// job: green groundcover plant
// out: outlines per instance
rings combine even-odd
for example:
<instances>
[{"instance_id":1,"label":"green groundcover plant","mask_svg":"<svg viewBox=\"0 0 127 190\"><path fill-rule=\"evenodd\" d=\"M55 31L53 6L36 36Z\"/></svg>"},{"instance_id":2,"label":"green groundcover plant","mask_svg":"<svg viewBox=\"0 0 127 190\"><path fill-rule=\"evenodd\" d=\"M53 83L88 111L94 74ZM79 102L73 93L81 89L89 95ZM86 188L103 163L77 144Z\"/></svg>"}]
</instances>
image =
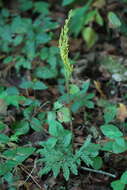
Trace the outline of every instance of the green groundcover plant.
<instances>
[{"instance_id":1,"label":"green groundcover plant","mask_svg":"<svg viewBox=\"0 0 127 190\"><path fill-rule=\"evenodd\" d=\"M22 69L32 70L32 65L37 57L38 58L47 63L42 66L36 66L36 67L33 73L34 77L26 80L25 76L19 85L19 89L15 87L8 87L0 86L0 173L0 183L2 184L6 181L10 190L15 188L15 178L16 170L32 155L36 155L40 156L36 162L41 168L38 174L40 177L51 172L55 178L61 174L62 174L66 180L69 180L71 173L78 175L78 170L83 169L87 171L99 173L115 178L116 178L111 184L112 190L122 190L126 188L127 182L127 171L124 172L119 179L113 174L100 170L103 166L103 161L99 154L101 152L107 152L110 154L117 154L125 152L127 149L127 142L125 138L125 134L121 127L115 124L114 125L118 110L117 105L109 103L104 104L104 118L103 116L104 123L99 128L100 134L107 140L97 143L93 143L91 134L84 139L84 143L77 148L74 147L74 142L75 138L74 133L74 115L83 108L94 109L94 93L88 92L90 84L89 80L85 81L81 87L71 82L72 75L74 70L73 65L69 58L69 35L68 37L69 26L75 35L78 35L81 31L89 49L94 45L98 38L96 33L89 23L96 22L102 27L104 21L99 11L99 10L89 9L92 2L91 0L83 7L69 12L68 20L67 18L64 26L62 29L59 41L59 48L54 46L50 47L44 47L44 45L51 41L53 33L51 31L58 27L58 23L54 22L49 16L49 3L41 1L33 2L29 0L27 6L26 5L24 0L20 0L20 10L22 13L28 10L33 10L33 15L35 14L39 15L33 22L30 18L14 15L12 20L10 13L7 9L2 9L0 20L0 30L2 46L0 48L3 53L10 55L3 59L3 64L7 65L10 64L15 68L17 73ZM53 108L50 110L43 110L44 106L50 102L41 103L41 101L36 99L36 92L43 92L50 87L42 81L57 77L59 73L59 64L64 69L60 72L64 74L64 89L62 94L53 104ZM43 126L44 124L48 125L48 129L46 132L49 135L47 139L48 140L36 142L36 149L29 141L26 145L18 146L21 137L27 134L31 131L41 133L45 132ZM8 110L11 110L11 108L15 109L18 116L22 115L18 121L13 121L10 134L5 131L10 127L8 123L4 121L4 118L10 114ZM113 28L119 28L121 24L120 20L114 12L108 12L108 19ZM74 20L78 24L78 18L85 14L87 12L85 22L81 19L79 24L79 28L73 29ZM14 56L15 49L22 44L21 55ZM65 6L76 1L73 0L63 0L63 5ZM29 97L31 92L35 94L35 98ZM37 50L43 45L40 52ZM42 28L41 23L44 23L44 27ZM15 35L15 38L9 37ZM86 165L88 167L81 167Z\"/></svg>"}]
</instances>

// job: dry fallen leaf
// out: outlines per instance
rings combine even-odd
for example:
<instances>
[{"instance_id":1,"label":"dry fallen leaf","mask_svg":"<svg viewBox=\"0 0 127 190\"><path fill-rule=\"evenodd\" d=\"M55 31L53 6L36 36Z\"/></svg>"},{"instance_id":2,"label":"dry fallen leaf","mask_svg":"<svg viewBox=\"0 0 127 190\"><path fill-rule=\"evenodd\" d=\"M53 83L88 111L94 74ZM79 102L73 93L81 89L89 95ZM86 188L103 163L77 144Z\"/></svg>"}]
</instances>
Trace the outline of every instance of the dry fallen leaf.
<instances>
[{"instance_id":1,"label":"dry fallen leaf","mask_svg":"<svg viewBox=\"0 0 127 190\"><path fill-rule=\"evenodd\" d=\"M0 99L0 115L6 115L7 113L7 106L6 102L2 99Z\"/></svg>"},{"instance_id":2,"label":"dry fallen leaf","mask_svg":"<svg viewBox=\"0 0 127 190\"><path fill-rule=\"evenodd\" d=\"M100 93L101 97L105 99L106 97L106 96L103 92L101 88L101 85L99 81L94 81L95 88L96 88L99 93Z\"/></svg>"},{"instance_id":3,"label":"dry fallen leaf","mask_svg":"<svg viewBox=\"0 0 127 190\"><path fill-rule=\"evenodd\" d=\"M120 103L119 106L118 110L117 119L121 121L122 122L124 122L127 117L127 107L122 103Z\"/></svg>"},{"instance_id":4,"label":"dry fallen leaf","mask_svg":"<svg viewBox=\"0 0 127 190\"><path fill-rule=\"evenodd\" d=\"M94 1L93 6L97 8L101 8L105 6L106 2L105 0L95 0L95 3Z\"/></svg>"}]
</instances>

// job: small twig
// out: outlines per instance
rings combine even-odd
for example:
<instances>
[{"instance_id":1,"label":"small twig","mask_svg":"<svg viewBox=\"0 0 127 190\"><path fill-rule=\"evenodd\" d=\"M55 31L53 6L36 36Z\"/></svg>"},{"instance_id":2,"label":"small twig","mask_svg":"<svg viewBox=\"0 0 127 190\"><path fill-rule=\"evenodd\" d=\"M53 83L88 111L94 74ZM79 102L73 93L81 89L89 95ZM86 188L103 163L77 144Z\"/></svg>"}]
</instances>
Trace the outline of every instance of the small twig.
<instances>
[{"instance_id":1,"label":"small twig","mask_svg":"<svg viewBox=\"0 0 127 190\"><path fill-rule=\"evenodd\" d=\"M88 171L101 174L109 176L113 178L116 178L116 175L100 170L97 170L85 167L81 167L82 169Z\"/></svg>"},{"instance_id":2,"label":"small twig","mask_svg":"<svg viewBox=\"0 0 127 190\"><path fill-rule=\"evenodd\" d=\"M44 190L35 179L32 175L33 172L36 166L36 160L35 160L33 169L32 169L30 173L22 166L19 167L28 175L28 176L22 185L24 185L28 180L30 177L32 179L39 189Z\"/></svg>"},{"instance_id":3,"label":"small twig","mask_svg":"<svg viewBox=\"0 0 127 190\"><path fill-rule=\"evenodd\" d=\"M27 89L25 89L26 93L26 96L29 97L29 90Z\"/></svg>"},{"instance_id":4,"label":"small twig","mask_svg":"<svg viewBox=\"0 0 127 190\"><path fill-rule=\"evenodd\" d=\"M46 101L45 103L40 106L38 110L34 110L34 112L32 116L33 117L35 117L37 113L38 114L42 108L46 105L50 103L50 101Z\"/></svg>"}]
</instances>

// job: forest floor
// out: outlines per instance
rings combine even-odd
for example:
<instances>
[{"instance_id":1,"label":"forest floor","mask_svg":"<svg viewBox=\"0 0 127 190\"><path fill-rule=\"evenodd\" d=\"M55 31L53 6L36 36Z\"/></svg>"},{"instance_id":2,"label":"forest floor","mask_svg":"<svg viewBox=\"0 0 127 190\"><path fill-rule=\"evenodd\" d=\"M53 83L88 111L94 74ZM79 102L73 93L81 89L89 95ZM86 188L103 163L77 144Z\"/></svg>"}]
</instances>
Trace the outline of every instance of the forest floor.
<instances>
[{"instance_id":1,"label":"forest floor","mask_svg":"<svg viewBox=\"0 0 127 190\"><path fill-rule=\"evenodd\" d=\"M71 35L69 42L70 44L69 55L74 63L74 70L72 80L75 84L80 86L84 82L90 80L90 86L88 92L91 92L95 94L93 99L94 103L94 109L83 108L75 114L73 114L73 123L75 140L73 145L77 147L82 144L88 135L91 134L93 143L98 143L103 140L108 140L103 137L99 128L104 122L104 109L106 108L105 103L116 105L118 112L114 124L121 127L120 128L126 137L127 133L127 125L126 121L127 115L127 78L126 80L127 72L127 34L116 29L111 28L107 29L107 23L103 26L99 28L94 22L93 25L98 35L98 39L94 46L90 48L88 48L81 34L76 38ZM26 160L25 160L21 166L17 167L17 173L21 178L15 183L24 184L17 188L27 190L31 189L35 190L39 189L46 190L107 190L111 189L110 184L114 179L110 176L83 170L82 168L79 168L79 172L77 176L72 174L67 182L61 174L55 179L50 173L39 178L37 173L39 169L35 164L35 160L39 158L36 154L31 156ZM0 67L0 87L4 86L6 88L15 87L19 90L21 95L27 97L41 101L45 106L37 110L37 113L43 112L51 110L55 101L59 98L61 91L59 91L60 86L59 84L62 79L61 73L57 78L41 79L49 88L45 90L30 90L29 91L19 88L23 78L29 79L34 78L34 71L36 67L45 65L45 60L38 62L38 58L34 59L31 70L29 70L22 68L17 72L13 64L3 64L3 59L1 58ZM127 169L127 152L126 152L116 154L103 152L99 152L104 162L101 170L118 175L115 180L119 178L123 172ZM71 8L61 7L56 2L53 5L51 0L47 2L52 4L51 10L51 16L54 21L61 22L58 28L53 31L54 38L45 45L49 48L53 46L58 47L58 43L60 32L68 11ZM21 120L23 116L22 112L24 108L21 104L19 109L11 105L6 109L0 108L1 118L8 126L12 126L15 122ZM16 143L19 147L25 145L29 142L33 147L38 148L37 141L41 141L47 139L47 134L38 132L30 129L28 133L21 135ZM108 1L105 6L100 12L101 12L106 23L106 16L107 12L103 12L104 10L109 11L114 11L126 18L126 13L127 5L123 7L123 5L117 1ZM0 190L9 189L5 181L5 183L0 186ZM12 129L9 127L3 133L10 136ZM45 132L49 129L46 122L43 127ZM69 128L69 124L64 124L65 128ZM121 111L120 102L124 106ZM0 98L0 105L3 106L2 100ZM30 174L32 168L34 168L33 172ZM33 63L37 62L37 66ZM5 53L4 56L9 55Z\"/></svg>"}]
</instances>

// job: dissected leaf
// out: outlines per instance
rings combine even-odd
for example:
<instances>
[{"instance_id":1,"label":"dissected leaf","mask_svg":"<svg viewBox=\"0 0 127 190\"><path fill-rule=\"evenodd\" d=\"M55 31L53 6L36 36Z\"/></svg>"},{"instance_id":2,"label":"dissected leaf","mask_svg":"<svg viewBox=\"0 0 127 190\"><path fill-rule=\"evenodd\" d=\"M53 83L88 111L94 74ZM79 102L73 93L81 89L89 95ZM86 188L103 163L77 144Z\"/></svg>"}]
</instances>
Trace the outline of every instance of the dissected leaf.
<instances>
[{"instance_id":1,"label":"dissected leaf","mask_svg":"<svg viewBox=\"0 0 127 190\"><path fill-rule=\"evenodd\" d=\"M73 174L78 175L77 165L75 163L71 163L70 165L70 169Z\"/></svg>"},{"instance_id":2,"label":"dissected leaf","mask_svg":"<svg viewBox=\"0 0 127 190\"><path fill-rule=\"evenodd\" d=\"M68 180L70 175L70 171L67 163L64 163L62 167L63 173L64 178L67 180Z\"/></svg>"},{"instance_id":3,"label":"dissected leaf","mask_svg":"<svg viewBox=\"0 0 127 190\"><path fill-rule=\"evenodd\" d=\"M52 168L53 174L55 178L57 177L60 172L61 164L59 163L58 162L56 166L55 164Z\"/></svg>"}]
</instances>

